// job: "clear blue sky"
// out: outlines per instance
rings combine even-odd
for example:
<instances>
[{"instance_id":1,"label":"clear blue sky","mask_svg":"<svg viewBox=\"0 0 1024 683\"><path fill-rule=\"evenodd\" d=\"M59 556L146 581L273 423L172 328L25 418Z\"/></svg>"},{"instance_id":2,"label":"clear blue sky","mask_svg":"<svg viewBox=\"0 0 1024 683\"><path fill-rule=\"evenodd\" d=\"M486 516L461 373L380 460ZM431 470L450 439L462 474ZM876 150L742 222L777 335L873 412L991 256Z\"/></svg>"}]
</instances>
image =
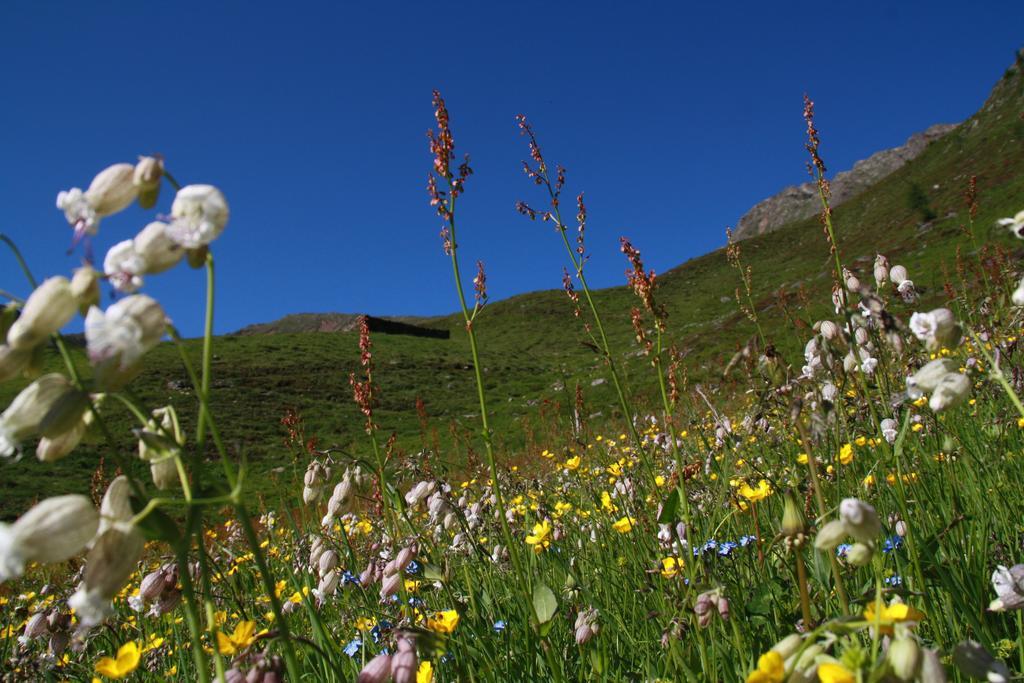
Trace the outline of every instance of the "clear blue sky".
<instances>
[{"instance_id":1,"label":"clear blue sky","mask_svg":"<svg viewBox=\"0 0 1024 683\"><path fill-rule=\"evenodd\" d=\"M105 165L160 151L179 180L218 184L231 203L232 220L215 246L220 275L218 333L295 312L338 311L383 314L440 314L455 310L450 272L438 238L439 223L426 202L425 181L430 162L424 132L432 124L431 89L440 87L449 104L458 150L471 153L475 171L460 207L460 250L467 264L484 259L492 299L559 285L564 254L549 228L515 214L516 199L538 200L519 167L527 152L513 120L521 111L533 120L548 158L569 168L569 191L586 190L590 212L591 279L600 286L621 284L626 263L616 249L619 235L630 235L651 268L662 271L723 244L723 230L759 200L805 178L801 97L806 90L816 100L824 160L835 172L934 123L959 121L976 111L1023 41L1024 2L735 3L551 2L492 3L12 2L0 4L0 72L4 86L0 118L0 228L19 241L38 274L70 273L78 257L65 255L71 233L54 203L58 190L85 185ZM149 278L146 291L159 299L186 335L199 334L203 278L183 265L169 274ZM99 260L111 244L134 235L151 216L135 208L105 221L95 245ZM0 288L25 293L12 257L0 254ZM168 212L172 193L165 193L158 208Z\"/></svg>"}]
</instances>

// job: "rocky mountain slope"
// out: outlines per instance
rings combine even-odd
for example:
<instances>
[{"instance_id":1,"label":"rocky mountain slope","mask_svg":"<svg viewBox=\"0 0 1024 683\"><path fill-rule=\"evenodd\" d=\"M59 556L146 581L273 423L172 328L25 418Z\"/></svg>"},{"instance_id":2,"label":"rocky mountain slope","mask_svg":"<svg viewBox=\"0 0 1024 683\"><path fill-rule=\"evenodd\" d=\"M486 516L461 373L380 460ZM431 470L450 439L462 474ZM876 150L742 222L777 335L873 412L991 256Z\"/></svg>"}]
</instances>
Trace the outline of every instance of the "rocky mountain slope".
<instances>
[{"instance_id":1,"label":"rocky mountain slope","mask_svg":"<svg viewBox=\"0 0 1024 683\"><path fill-rule=\"evenodd\" d=\"M936 124L924 131L911 136L904 145L880 151L863 160L856 162L851 170L838 173L831 180L833 207L838 206L864 191L917 157L933 142L943 137L956 128L957 124ZM807 182L797 186L787 187L779 193L756 204L738 222L733 236L737 239L744 239L775 230L789 223L808 218L820 212L821 206L815 183Z\"/></svg>"}]
</instances>

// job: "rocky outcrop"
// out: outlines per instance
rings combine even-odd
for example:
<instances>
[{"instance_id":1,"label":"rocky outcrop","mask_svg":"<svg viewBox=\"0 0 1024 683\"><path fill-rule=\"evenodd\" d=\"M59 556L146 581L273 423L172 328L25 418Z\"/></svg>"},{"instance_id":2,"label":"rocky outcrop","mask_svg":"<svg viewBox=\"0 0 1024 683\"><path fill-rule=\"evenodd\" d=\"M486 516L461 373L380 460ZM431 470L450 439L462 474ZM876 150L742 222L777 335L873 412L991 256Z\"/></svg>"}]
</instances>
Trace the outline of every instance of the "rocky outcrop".
<instances>
[{"instance_id":1,"label":"rocky outcrop","mask_svg":"<svg viewBox=\"0 0 1024 683\"><path fill-rule=\"evenodd\" d=\"M341 333L358 331L361 314L326 313L322 314L305 313L290 315L273 322L250 325L234 333L240 335L251 335L285 333L304 333L308 332ZM403 319L366 316L370 331L375 333L396 334L445 339L450 337L449 330L413 323L419 318L407 318Z\"/></svg>"},{"instance_id":2,"label":"rocky outcrop","mask_svg":"<svg viewBox=\"0 0 1024 683\"><path fill-rule=\"evenodd\" d=\"M837 174L831 179L832 207L837 206L860 193L900 168L923 152L928 145L956 128L958 124L935 124L923 132L914 134L904 145L880 151L863 160L856 162L852 169ZM801 185L788 187L776 195L758 203L739 220L733 235L737 239L743 239L769 232L791 222L813 216L821 210L816 184L809 182Z\"/></svg>"}]
</instances>

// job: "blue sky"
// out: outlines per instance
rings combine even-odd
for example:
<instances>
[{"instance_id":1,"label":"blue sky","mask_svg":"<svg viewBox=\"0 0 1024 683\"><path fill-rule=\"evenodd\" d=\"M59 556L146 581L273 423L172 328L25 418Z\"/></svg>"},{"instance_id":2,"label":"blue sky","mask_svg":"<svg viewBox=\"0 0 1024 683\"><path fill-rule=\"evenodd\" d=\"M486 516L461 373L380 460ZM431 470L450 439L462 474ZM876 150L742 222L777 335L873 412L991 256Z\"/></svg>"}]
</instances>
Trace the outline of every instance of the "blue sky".
<instances>
[{"instance_id":1,"label":"blue sky","mask_svg":"<svg viewBox=\"0 0 1024 683\"><path fill-rule=\"evenodd\" d=\"M475 171L459 209L461 253L467 265L484 260L492 299L559 285L564 255L550 228L515 214L516 199L540 200L519 169L527 149L514 124L517 112L532 118L548 160L569 168L568 192L587 191L591 281L600 286L621 284L626 263L616 249L619 235L629 236L659 272L724 244L724 230L757 201L805 178L801 97L807 91L816 101L823 157L833 172L936 122L959 122L977 109L1021 45L1024 2L749 3L519 3L138 3L5 2L0 7L0 72L5 89L0 114L0 229L19 242L38 275L69 273L80 257L65 255L71 233L54 203L58 190L86 185L104 165L159 151L179 180L221 186L232 208L231 222L215 246L219 278L218 333L296 312L337 311L388 314L441 314L455 309L449 265L440 248L438 220L426 203L425 181L430 162L424 131L432 125L431 89L440 88L448 101L458 151L471 153ZM204 279L184 266L148 280L146 291L159 299L186 335L200 333ZM134 235L152 216L135 208L105 221L95 244L99 260L111 244ZM12 257L0 254L0 289L26 293ZM165 192L158 209L168 212L172 193Z\"/></svg>"}]
</instances>

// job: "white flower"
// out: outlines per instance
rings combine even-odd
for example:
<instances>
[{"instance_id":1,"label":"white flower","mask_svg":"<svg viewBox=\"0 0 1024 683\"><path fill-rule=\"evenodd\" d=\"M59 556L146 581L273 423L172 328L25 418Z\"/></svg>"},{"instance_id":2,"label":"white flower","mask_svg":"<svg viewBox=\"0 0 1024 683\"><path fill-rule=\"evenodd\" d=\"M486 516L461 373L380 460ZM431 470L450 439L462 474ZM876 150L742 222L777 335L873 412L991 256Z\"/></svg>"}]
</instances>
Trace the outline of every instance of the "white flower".
<instances>
[{"instance_id":1,"label":"white flower","mask_svg":"<svg viewBox=\"0 0 1024 683\"><path fill-rule=\"evenodd\" d=\"M11 326L7 334L7 342L10 347L17 350L29 350L40 344L70 321L77 309L77 305L70 283L67 278L59 276L49 278L40 284L27 299L19 317Z\"/></svg>"},{"instance_id":2,"label":"white flower","mask_svg":"<svg viewBox=\"0 0 1024 683\"><path fill-rule=\"evenodd\" d=\"M1024 239L1024 209L1011 218L1003 218L998 220L997 224L1006 228L1012 232L1016 237Z\"/></svg>"},{"instance_id":3,"label":"white flower","mask_svg":"<svg viewBox=\"0 0 1024 683\"><path fill-rule=\"evenodd\" d=\"M21 442L37 433L40 424L60 398L73 389L64 376L56 373L51 373L38 378L19 393L0 417L0 456L10 456L17 450Z\"/></svg>"},{"instance_id":4,"label":"white flower","mask_svg":"<svg viewBox=\"0 0 1024 683\"><path fill-rule=\"evenodd\" d=\"M133 240L123 240L110 248L104 260L104 272L115 289L121 292L131 294L138 290L143 284L142 275L145 271L145 260L136 252Z\"/></svg>"},{"instance_id":5,"label":"white flower","mask_svg":"<svg viewBox=\"0 0 1024 683\"><path fill-rule=\"evenodd\" d=\"M937 413L956 406L963 402L971 393L971 383L969 378L965 375L955 372L944 376L935 389L929 401L930 408Z\"/></svg>"},{"instance_id":6,"label":"white flower","mask_svg":"<svg viewBox=\"0 0 1024 683\"><path fill-rule=\"evenodd\" d=\"M1024 279L1022 279L1012 296L1012 302L1017 306L1024 306Z\"/></svg>"},{"instance_id":7,"label":"white flower","mask_svg":"<svg viewBox=\"0 0 1024 683\"><path fill-rule=\"evenodd\" d=\"M914 284L911 280L907 279L902 281L897 287L897 291L906 303L913 303L917 297L917 293Z\"/></svg>"},{"instance_id":8,"label":"white flower","mask_svg":"<svg viewBox=\"0 0 1024 683\"><path fill-rule=\"evenodd\" d=\"M131 366L146 352L158 343L164 332L166 320L162 309L156 301L146 295L133 295L125 298L110 306L105 312L96 307L90 309L85 322L85 334L90 360L95 364L117 357L122 369Z\"/></svg>"},{"instance_id":9,"label":"white flower","mask_svg":"<svg viewBox=\"0 0 1024 683\"><path fill-rule=\"evenodd\" d=\"M846 498L840 504L839 512L840 518L849 534L859 541L866 543L874 542L882 530L880 520L874 507L867 503L855 498Z\"/></svg>"},{"instance_id":10,"label":"white flower","mask_svg":"<svg viewBox=\"0 0 1024 683\"><path fill-rule=\"evenodd\" d=\"M940 308L926 313L915 312L911 317L909 324L911 330L918 339L924 342L928 349L934 351L943 347L955 347L959 342L961 333L953 314L949 309Z\"/></svg>"},{"instance_id":11,"label":"white flower","mask_svg":"<svg viewBox=\"0 0 1024 683\"><path fill-rule=\"evenodd\" d=\"M95 235L98 230L100 218L114 214L124 209L132 203L138 195L138 189L133 183L134 166L125 162L108 167L95 176L88 189L84 192L79 188L59 192L57 199L57 208L63 211L68 222L74 227L76 236Z\"/></svg>"},{"instance_id":12,"label":"white flower","mask_svg":"<svg viewBox=\"0 0 1024 683\"><path fill-rule=\"evenodd\" d=\"M187 249L195 249L208 244L218 237L223 230L229 218L229 209L223 194L216 188L210 185L189 185L178 191L172 206L172 221L167 228L167 234L174 241Z\"/></svg>"},{"instance_id":13,"label":"white flower","mask_svg":"<svg viewBox=\"0 0 1024 683\"><path fill-rule=\"evenodd\" d=\"M82 495L65 495L45 499L32 508L11 525L0 524L0 582L20 576L28 562L50 563L64 561L81 551L96 532L99 519L97 512L87 497Z\"/></svg>"},{"instance_id":14,"label":"white flower","mask_svg":"<svg viewBox=\"0 0 1024 683\"><path fill-rule=\"evenodd\" d=\"M1004 566L998 566L992 575L991 580L993 588L997 594L997 599L991 602L988 609L992 611L999 611L1012 610L1024 608L1024 565L1018 564L1009 569Z\"/></svg>"},{"instance_id":15,"label":"white flower","mask_svg":"<svg viewBox=\"0 0 1024 683\"><path fill-rule=\"evenodd\" d=\"M73 188L66 191L62 191L58 194L56 202L57 208L63 211L68 223L74 227L77 234L85 234L94 235L98 232L99 217L96 211L86 198L84 192L79 188Z\"/></svg>"},{"instance_id":16,"label":"white flower","mask_svg":"<svg viewBox=\"0 0 1024 683\"><path fill-rule=\"evenodd\" d=\"M886 418L881 421L881 429L883 437L888 443L893 444L897 438L898 432L898 424L896 420L891 418Z\"/></svg>"},{"instance_id":17,"label":"white flower","mask_svg":"<svg viewBox=\"0 0 1024 683\"><path fill-rule=\"evenodd\" d=\"M925 394L933 392L945 375L957 372L958 367L956 361L948 358L941 358L929 362L921 368L912 376L907 378L906 382L908 395L912 400L916 400Z\"/></svg>"}]
</instances>

